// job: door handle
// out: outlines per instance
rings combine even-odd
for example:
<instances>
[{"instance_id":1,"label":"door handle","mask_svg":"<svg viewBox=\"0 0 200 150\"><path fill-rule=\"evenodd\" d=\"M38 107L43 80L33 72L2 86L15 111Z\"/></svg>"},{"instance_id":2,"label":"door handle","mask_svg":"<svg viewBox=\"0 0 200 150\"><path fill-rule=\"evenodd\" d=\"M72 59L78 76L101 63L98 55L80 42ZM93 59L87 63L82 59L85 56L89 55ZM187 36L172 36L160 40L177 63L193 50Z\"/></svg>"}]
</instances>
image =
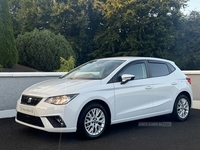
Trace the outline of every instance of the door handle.
<instances>
[{"instance_id":1,"label":"door handle","mask_svg":"<svg viewBox=\"0 0 200 150\"><path fill-rule=\"evenodd\" d=\"M145 89L152 89L152 86L146 86Z\"/></svg>"},{"instance_id":2,"label":"door handle","mask_svg":"<svg viewBox=\"0 0 200 150\"><path fill-rule=\"evenodd\" d=\"M177 82L173 82L172 85L177 85Z\"/></svg>"}]
</instances>

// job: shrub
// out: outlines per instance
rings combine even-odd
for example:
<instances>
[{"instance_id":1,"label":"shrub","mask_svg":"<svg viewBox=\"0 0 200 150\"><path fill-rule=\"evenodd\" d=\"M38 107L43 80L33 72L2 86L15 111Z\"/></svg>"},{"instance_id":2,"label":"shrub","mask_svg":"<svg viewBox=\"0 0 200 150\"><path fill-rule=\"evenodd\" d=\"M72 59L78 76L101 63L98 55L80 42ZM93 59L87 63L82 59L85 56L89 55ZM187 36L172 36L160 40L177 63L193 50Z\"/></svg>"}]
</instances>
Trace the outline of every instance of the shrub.
<instances>
[{"instance_id":1,"label":"shrub","mask_svg":"<svg viewBox=\"0 0 200 150\"><path fill-rule=\"evenodd\" d=\"M63 59L65 58L60 57L60 69L55 71L58 72L67 72L73 69L75 65L75 60L71 55L70 58L67 60Z\"/></svg>"},{"instance_id":2,"label":"shrub","mask_svg":"<svg viewBox=\"0 0 200 150\"><path fill-rule=\"evenodd\" d=\"M36 29L31 32L26 32L25 34L17 36L16 43L17 49L19 53L19 63L25 65L41 70L46 71L51 71L56 70L60 68L60 57L63 57L64 59L68 59L71 57L69 56L74 56L74 53L71 46L66 39L62 36L60 34L56 35L47 30L44 30L40 31Z\"/></svg>"},{"instance_id":3,"label":"shrub","mask_svg":"<svg viewBox=\"0 0 200 150\"><path fill-rule=\"evenodd\" d=\"M18 57L16 48L15 43L14 35L13 34L13 30L12 21L10 17L8 4L7 1L8 0L0 0L0 62L4 67L8 67L8 68L12 67L17 63Z\"/></svg>"},{"instance_id":4,"label":"shrub","mask_svg":"<svg viewBox=\"0 0 200 150\"><path fill-rule=\"evenodd\" d=\"M2 70L3 66L0 64L0 73Z\"/></svg>"}]
</instances>

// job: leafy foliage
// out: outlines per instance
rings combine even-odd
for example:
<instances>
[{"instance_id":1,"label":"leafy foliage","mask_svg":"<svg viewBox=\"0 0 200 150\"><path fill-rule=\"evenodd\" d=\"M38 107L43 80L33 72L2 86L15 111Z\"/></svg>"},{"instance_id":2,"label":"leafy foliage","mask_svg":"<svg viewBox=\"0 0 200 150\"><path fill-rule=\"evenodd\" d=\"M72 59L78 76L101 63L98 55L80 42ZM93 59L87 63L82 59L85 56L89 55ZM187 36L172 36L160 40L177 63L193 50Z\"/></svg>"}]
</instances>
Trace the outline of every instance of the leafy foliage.
<instances>
[{"instance_id":1,"label":"leafy foliage","mask_svg":"<svg viewBox=\"0 0 200 150\"><path fill-rule=\"evenodd\" d=\"M73 47L73 48L76 53L76 58L77 56L80 63L80 55L83 59L87 59L87 55L84 54L87 53L88 45L92 45L90 43L92 36L87 36L88 32L89 17L88 15L89 11L92 12L92 5L90 1L80 0L50 0L52 1L46 0L10 0L10 8L13 18L13 22L15 22L15 27L14 25L15 33L16 38L18 34L22 34L26 32L31 32L35 28L40 30L47 29L51 31L56 34L60 33L65 36Z\"/></svg>"},{"instance_id":2,"label":"leafy foliage","mask_svg":"<svg viewBox=\"0 0 200 150\"><path fill-rule=\"evenodd\" d=\"M19 63L35 68L41 70L48 71L52 71L60 68L60 57L62 57L66 59L70 58L70 56L74 56L72 49L70 45L65 39L63 36L54 34L49 31L45 30L40 31L36 29L31 32L27 32L24 34L20 34L17 38L16 40L17 48L19 52Z\"/></svg>"},{"instance_id":3,"label":"leafy foliage","mask_svg":"<svg viewBox=\"0 0 200 150\"><path fill-rule=\"evenodd\" d=\"M1 0L0 3L0 64L1 64L5 67L12 67L16 64L18 60L18 56L15 44L15 39L14 39L12 23L11 18L9 13L8 4L7 0Z\"/></svg>"},{"instance_id":4,"label":"leafy foliage","mask_svg":"<svg viewBox=\"0 0 200 150\"><path fill-rule=\"evenodd\" d=\"M67 72L71 70L75 67L75 60L71 55L70 58L67 60L66 60L62 57L60 57L60 69L56 70L56 72Z\"/></svg>"},{"instance_id":5,"label":"leafy foliage","mask_svg":"<svg viewBox=\"0 0 200 150\"><path fill-rule=\"evenodd\" d=\"M9 0L10 4L10 10L14 24L15 36L34 30L34 28L41 30L47 29L56 34L60 33L62 35L67 39L72 46L76 56L73 56L77 65L94 58L114 56L125 56L129 55L136 56L149 56L166 58L174 60L182 69L197 69L199 68L198 64L200 60L199 55L199 12L192 12L189 16L184 16L179 9L186 7L188 0L88 0L90 1L81 0ZM69 58L62 57L66 60L69 60Z\"/></svg>"},{"instance_id":6,"label":"leafy foliage","mask_svg":"<svg viewBox=\"0 0 200 150\"><path fill-rule=\"evenodd\" d=\"M177 62L181 69L185 69L198 70L200 69L199 62L200 64L200 44L199 46L200 40L200 12L192 11L189 15L183 18L182 17L181 23L179 29L178 36L175 47L176 51L174 56ZM181 59L176 59L176 58L180 58Z\"/></svg>"},{"instance_id":7,"label":"leafy foliage","mask_svg":"<svg viewBox=\"0 0 200 150\"><path fill-rule=\"evenodd\" d=\"M96 35L95 39L100 48L94 52L94 57L101 57L125 55L153 56L158 57L168 57L170 48L173 46L175 39L177 22L181 16L180 11L181 4L179 4L179 1L171 0L153 0L136 0L123 1L113 0L107 0L105 4L105 12L107 12L104 17L105 21L106 21L100 32Z\"/></svg>"},{"instance_id":8,"label":"leafy foliage","mask_svg":"<svg viewBox=\"0 0 200 150\"><path fill-rule=\"evenodd\" d=\"M2 70L3 66L0 64L0 73Z\"/></svg>"}]
</instances>

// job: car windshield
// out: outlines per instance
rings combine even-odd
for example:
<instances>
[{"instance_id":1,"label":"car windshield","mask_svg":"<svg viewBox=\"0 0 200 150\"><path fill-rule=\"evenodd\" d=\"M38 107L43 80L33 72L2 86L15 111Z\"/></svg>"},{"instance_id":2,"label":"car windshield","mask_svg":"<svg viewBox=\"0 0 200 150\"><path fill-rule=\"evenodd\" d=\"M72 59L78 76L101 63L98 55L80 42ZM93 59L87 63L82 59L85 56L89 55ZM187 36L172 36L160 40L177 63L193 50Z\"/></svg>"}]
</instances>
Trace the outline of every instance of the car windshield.
<instances>
[{"instance_id":1,"label":"car windshield","mask_svg":"<svg viewBox=\"0 0 200 150\"><path fill-rule=\"evenodd\" d=\"M63 78L76 79L87 79L91 80L96 79L96 80L105 78L106 77L120 65L125 61L123 60L106 60L100 59L102 60L94 60L86 63L74 69L65 75Z\"/></svg>"}]
</instances>

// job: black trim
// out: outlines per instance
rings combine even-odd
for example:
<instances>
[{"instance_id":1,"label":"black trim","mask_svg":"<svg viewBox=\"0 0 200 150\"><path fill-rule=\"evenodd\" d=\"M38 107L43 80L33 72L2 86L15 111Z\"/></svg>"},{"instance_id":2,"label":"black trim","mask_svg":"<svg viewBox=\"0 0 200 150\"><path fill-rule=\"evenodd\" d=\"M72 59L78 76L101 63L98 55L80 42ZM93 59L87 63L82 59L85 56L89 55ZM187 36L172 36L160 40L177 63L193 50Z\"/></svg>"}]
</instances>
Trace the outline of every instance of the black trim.
<instances>
[{"instance_id":1,"label":"black trim","mask_svg":"<svg viewBox=\"0 0 200 150\"><path fill-rule=\"evenodd\" d=\"M17 117L16 115L17 120L18 120L22 122L37 126L41 127L45 127L44 126L40 118L40 117L33 116L25 114L18 112L17 113Z\"/></svg>"},{"instance_id":2,"label":"black trim","mask_svg":"<svg viewBox=\"0 0 200 150\"><path fill-rule=\"evenodd\" d=\"M40 97L36 97L24 95L22 95L21 100L21 104L23 104L28 105L35 106L43 99Z\"/></svg>"},{"instance_id":3,"label":"black trim","mask_svg":"<svg viewBox=\"0 0 200 150\"><path fill-rule=\"evenodd\" d=\"M62 128L66 127L65 123L64 122L60 116L50 116L46 117L50 123L51 123L54 128Z\"/></svg>"}]
</instances>

